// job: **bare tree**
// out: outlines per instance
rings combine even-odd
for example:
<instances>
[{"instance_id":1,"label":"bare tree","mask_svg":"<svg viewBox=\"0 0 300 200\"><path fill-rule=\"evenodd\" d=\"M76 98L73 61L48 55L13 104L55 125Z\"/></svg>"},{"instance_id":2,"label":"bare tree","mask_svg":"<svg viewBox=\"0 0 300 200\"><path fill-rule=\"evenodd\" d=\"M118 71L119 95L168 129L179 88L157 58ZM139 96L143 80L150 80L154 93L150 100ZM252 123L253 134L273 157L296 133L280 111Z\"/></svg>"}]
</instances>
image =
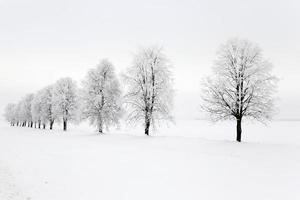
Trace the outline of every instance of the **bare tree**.
<instances>
[{"instance_id":1,"label":"bare tree","mask_svg":"<svg viewBox=\"0 0 300 200\"><path fill-rule=\"evenodd\" d=\"M21 126L24 127L27 125L27 107L26 103L27 105L25 98L23 98L19 101L18 105L18 109L17 109L19 121L21 122Z\"/></svg>"},{"instance_id":2,"label":"bare tree","mask_svg":"<svg viewBox=\"0 0 300 200\"><path fill-rule=\"evenodd\" d=\"M31 127L32 129L33 123L32 114L31 112L32 102L34 98L34 94L27 94L23 100L22 101L23 105L22 106L22 111L25 119L26 119L28 127Z\"/></svg>"},{"instance_id":3,"label":"bare tree","mask_svg":"<svg viewBox=\"0 0 300 200\"><path fill-rule=\"evenodd\" d=\"M135 55L132 66L128 68L127 72L124 76L124 79L127 86L127 92L125 96L125 103L129 110L128 121L135 123L139 121L144 121L145 134L149 136L149 127L155 125L156 121L165 120L171 120L172 118L170 112L172 107L173 95L172 81L169 62L161 48L153 47L142 49Z\"/></svg>"},{"instance_id":4,"label":"bare tree","mask_svg":"<svg viewBox=\"0 0 300 200\"><path fill-rule=\"evenodd\" d=\"M38 127L39 129L41 128L42 118L42 90L39 90L34 96L34 97L31 104L31 111L32 119L34 123L34 128L36 128L38 123Z\"/></svg>"},{"instance_id":5,"label":"bare tree","mask_svg":"<svg viewBox=\"0 0 300 200\"><path fill-rule=\"evenodd\" d=\"M54 111L53 92L53 86L51 85L46 87L41 90L41 112L42 114L41 118L44 126L44 128L46 124L49 123L50 130L52 130L54 122L57 116L56 115Z\"/></svg>"},{"instance_id":6,"label":"bare tree","mask_svg":"<svg viewBox=\"0 0 300 200\"><path fill-rule=\"evenodd\" d=\"M246 40L236 39L231 39L226 44L222 45L217 54L217 58L213 69L214 75L211 79L207 79L204 83L204 87L202 94L203 103L202 108L209 113L212 120L216 121L230 119L235 119L237 123L236 129L237 133L236 141L241 142L242 126L241 128L242 119L246 117L258 120L262 122L266 120L270 120L274 112L273 94L274 94L276 88L277 78L271 74L272 64L264 59L260 48L254 44Z\"/></svg>"},{"instance_id":7,"label":"bare tree","mask_svg":"<svg viewBox=\"0 0 300 200\"><path fill-rule=\"evenodd\" d=\"M16 122L15 109L16 111L16 104L11 103L9 104L5 107L5 111L4 115L5 119L9 122L11 126L15 126Z\"/></svg>"},{"instance_id":8,"label":"bare tree","mask_svg":"<svg viewBox=\"0 0 300 200\"><path fill-rule=\"evenodd\" d=\"M52 98L54 107L54 112L53 110L54 115L62 118L63 122L63 130L66 131L67 129L67 124L69 120L76 120L78 116L78 108L79 108L77 88L76 82L70 78L60 78L62 79L58 80L54 86L53 90L53 94Z\"/></svg>"},{"instance_id":9,"label":"bare tree","mask_svg":"<svg viewBox=\"0 0 300 200\"><path fill-rule=\"evenodd\" d=\"M102 60L98 66L94 69L91 69L88 73L85 80L83 82L83 93L82 97L83 101L83 111L84 117L89 119L91 124L96 123L99 133L103 133L103 125L107 128L111 125L118 124L119 120L121 116L121 100L120 102L121 92L120 85L115 73L114 66L107 60Z\"/></svg>"}]
</instances>

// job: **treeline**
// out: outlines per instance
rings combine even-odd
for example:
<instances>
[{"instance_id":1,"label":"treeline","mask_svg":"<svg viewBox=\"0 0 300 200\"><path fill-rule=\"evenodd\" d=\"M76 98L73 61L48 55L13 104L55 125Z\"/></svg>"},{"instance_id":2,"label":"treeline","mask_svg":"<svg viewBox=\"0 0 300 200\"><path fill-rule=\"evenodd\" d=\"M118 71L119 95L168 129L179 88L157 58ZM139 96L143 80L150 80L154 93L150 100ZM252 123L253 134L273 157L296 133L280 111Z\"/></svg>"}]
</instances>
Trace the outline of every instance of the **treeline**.
<instances>
[{"instance_id":1,"label":"treeline","mask_svg":"<svg viewBox=\"0 0 300 200\"><path fill-rule=\"evenodd\" d=\"M53 129L54 122L62 122L62 127L65 132L68 126L68 122L79 122L82 120L89 120L91 124L96 126L99 133L103 133L103 129L118 124L122 116L126 114L126 120L130 123L136 123L140 122L144 123L145 130L145 134L149 136L149 128L161 120L171 120L170 112L172 107L173 95L172 82L170 69L170 64L162 49L157 47L150 47L141 49L135 54L131 65L122 76L122 83L125 87L126 92L121 90L120 81L117 77L114 66L109 60L104 59L94 68L89 70L80 87L70 78L64 78L60 79L55 83L39 90L34 94L28 94L17 103L12 103L7 105L5 111L5 119L13 126L17 126L44 129L48 128Z\"/></svg>"},{"instance_id":2,"label":"treeline","mask_svg":"<svg viewBox=\"0 0 300 200\"><path fill-rule=\"evenodd\" d=\"M143 123L145 134L149 136L149 128L164 120L172 120L171 112L173 99L173 88L172 75L169 61L161 49L156 47L148 47L140 50L136 53L130 66L122 78L122 83L125 87L125 91L121 91L120 83L115 73L113 64L104 59L96 68L89 70L80 90L71 78L64 78L59 80L53 85L47 87L34 94L29 94L16 104L9 104L6 108L5 116L12 126L26 126L44 128L49 124L51 130L55 121L63 121L63 130L67 130L67 121L79 121L87 118L92 124L97 126L99 132L103 133L103 128L118 124L121 117L125 114L125 118L130 124ZM247 40L234 38L229 40L221 46L217 53L212 75L203 81L200 106L207 113L209 118L214 121L225 120L236 120L237 141L241 142L242 126L242 120L249 118L263 122L272 118L274 111L273 96L276 90L277 78L271 74L272 64L263 57L261 49L255 44Z\"/></svg>"}]
</instances>

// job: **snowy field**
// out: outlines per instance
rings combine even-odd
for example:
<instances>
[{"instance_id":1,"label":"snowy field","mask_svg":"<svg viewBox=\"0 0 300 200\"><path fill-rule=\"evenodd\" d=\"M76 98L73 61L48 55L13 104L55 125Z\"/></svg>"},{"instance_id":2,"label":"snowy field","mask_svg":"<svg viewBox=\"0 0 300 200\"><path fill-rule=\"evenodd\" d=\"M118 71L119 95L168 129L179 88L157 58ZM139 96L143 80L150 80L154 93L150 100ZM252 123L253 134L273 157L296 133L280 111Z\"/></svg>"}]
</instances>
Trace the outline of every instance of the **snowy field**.
<instances>
[{"instance_id":1,"label":"snowy field","mask_svg":"<svg viewBox=\"0 0 300 200\"><path fill-rule=\"evenodd\" d=\"M176 126L172 125L163 128L156 133L156 137L147 137L143 135L139 128L131 129L122 127L118 130L111 130L105 135L97 135L93 130L85 125L71 127L67 133L61 132L56 126L56 131L30 129L30 128L9 127L6 123L1 122L0 129L0 200L53 200L128 199L132 200L163 199L206 199L247 199L251 200L300 199L300 122L276 121L268 126L248 123L243 126L242 144L235 142L235 124L230 122L213 125L206 121L178 121Z\"/></svg>"}]
</instances>

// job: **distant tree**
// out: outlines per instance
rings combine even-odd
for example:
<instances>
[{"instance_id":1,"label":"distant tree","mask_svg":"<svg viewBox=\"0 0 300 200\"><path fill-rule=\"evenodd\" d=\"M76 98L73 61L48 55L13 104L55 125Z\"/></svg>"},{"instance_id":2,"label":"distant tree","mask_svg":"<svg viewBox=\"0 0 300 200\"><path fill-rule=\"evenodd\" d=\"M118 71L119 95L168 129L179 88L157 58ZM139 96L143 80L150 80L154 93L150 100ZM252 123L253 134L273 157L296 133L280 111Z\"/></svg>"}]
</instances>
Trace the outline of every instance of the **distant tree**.
<instances>
[{"instance_id":1,"label":"distant tree","mask_svg":"<svg viewBox=\"0 0 300 200\"><path fill-rule=\"evenodd\" d=\"M143 121L144 125L145 134L149 136L149 129L151 125L154 126L158 122L162 120L171 120L172 118L170 112L172 107L173 97L173 87L169 61L163 52L161 48L153 47L142 49L135 55L132 66L129 67L124 77L125 82L127 86L127 92L125 96L125 103L129 110L128 120L132 123Z\"/></svg>"},{"instance_id":2,"label":"distant tree","mask_svg":"<svg viewBox=\"0 0 300 200\"><path fill-rule=\"evenodd\" d=\"M18 126L22 126L21 120L22 122L21 115L21 111L20 113L21 109L21 104L22 103L18 102L15 104L14 117L15 115L16 125Z\"/></svg>"},{"instance_id":3,"label":"distant tree","mask_svg":"<svg viewBox=\"0 0 300 200\"><path fill-rule=\"evenodd\" d=\"M9 122L11 126L15 126L16 122L16 118L15 113L16 105L12 103L8 104L5 108L5 111L4 115L5 119Z\"/></svg>"},{"instance_id":4,"label":"distant tree","mask_svg":"<svg viewBox=\"0 0 300 200\"><path fill-rule=\"evenodd\" d=\"M22 101L22 110L24 118L27 123L28 127L32 127L33 126L33 122L31 110L32 103L34 96L34 94L29 94L25 96L25 97Z\"/></svg>"},{"instance_id":5,"label":"distant tree","mask_svg":"<svg viewBox=\"0 0 300 200\"><path fill-rule=\"evenodd\" d=\"M66 131L67 129L67 124L69 120L73 120L77 119L78 115L79 106L76 82L74 81L70 78L63 78L59 80L58 80L54 86L53 91L53 96L54 114L59 117L62 118L63 124L63 130Z\"/></svg>"},{"instance_id":6,"label":"distant tree","mask_svg":"<svg viewBox=\"0 0 300 200\"><path fill-rule=\"evenodd\" d=\"M21 98L21 102L20 100L17 106L17 115L19 120L22 127L25 127L27 125L27 121L26 104L24 97L22 100Z\"/></svg>"},{"instance_id":7,"label":"distant tree","mask_svg":"<svg viewBox=\"0 0 300 200\"><path fill-rule=\"evenodd\" d=\"M42 92L40 89L34 96L34 97L31 104L31 111L32 119L34 123L34 127L36 128L37 124L39 129L41 128L42 120Z\"/></svg>"},{"instance_id":8,"label":"distant tree","mask_svg":"<svg viewBox=\"0 0 300 200\"><path fill-rule=\"evenodd\" d=\"M121 116L121 103L120 101L121 93L119 81L117 79L115 72L114 66L107 60L102 60L98 66L90 70L89 71L83 83L83 91L82 95L83 103L83 111L84 117L89 119L91 124L95 124L97 126L99 134L103 132L103 127L109 128L107 127L118 124L119 120Z\"/></svg>"},{"instance_id":9,"label":"distant tree","mask_svg":"<svg viewBox=\"0 0 300 200\"><path fill-rule=\"evenodd\" d=\"M272 64L264 59L260 48L254 44L246 40L236 39L231 39L226 44L222 45L217 54L217 58L213 69L214 73L213 77L204 82L204 88L202 92L202 99L203 101L202 108L209 113L211 119L215 121L221 120L234 119L238 122L236 128L237 134L236 141L241 142L242 126L241 128L242 119L246 117L258 120L262 122L270 119L274 113L273 95L276 88L277 78L271 74Z\"/></svg>"},{"instance_id":10,"label":"distant tree","mask_svg":"<svg viewBox=\"0 0 300 200\"><path fill-rule=\"evenodd\" d=\"M56 118L57 117L54 111L53 92L53 87L52 85L46 87L41 90L41 118L44 127L49 123L50 130L54 129L53 128L53 125Z\"/></svg>"}]
</instances>

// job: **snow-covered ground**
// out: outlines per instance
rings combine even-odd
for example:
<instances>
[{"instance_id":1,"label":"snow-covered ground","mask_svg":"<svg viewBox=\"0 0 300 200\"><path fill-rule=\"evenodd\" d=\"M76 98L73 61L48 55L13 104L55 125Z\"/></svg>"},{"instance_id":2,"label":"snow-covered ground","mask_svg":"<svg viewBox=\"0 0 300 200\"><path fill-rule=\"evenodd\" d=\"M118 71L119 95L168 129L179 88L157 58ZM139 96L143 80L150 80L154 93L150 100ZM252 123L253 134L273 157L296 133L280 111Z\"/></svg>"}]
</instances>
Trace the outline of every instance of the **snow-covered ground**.
<instances>
[{"instance_id":1,"label":"snow-covered ground","mask_svg":"<svg viewBox=\"0 0 300 200\"><path fill-rule=\"evenodd\" d=\"M96 135L91 128L84 125L71 127L67 134L57 129L53 131L14 127L10 127L3 122L0 126L0 200L20 199L25 200L61 200L120 199L140 200L155 199L249 199L273 200L278 199L300 199L300 122L275 121L268 126L248 123L244 125L242 143L235 143L235 124L229 122L213 125L206 121L178 121L176 126L164 127L158 132L156 137L147 137L143 135L139 128L130 128L122 127L118 130L112 130L105 135Z\"/></svg>"}]
</instances>

